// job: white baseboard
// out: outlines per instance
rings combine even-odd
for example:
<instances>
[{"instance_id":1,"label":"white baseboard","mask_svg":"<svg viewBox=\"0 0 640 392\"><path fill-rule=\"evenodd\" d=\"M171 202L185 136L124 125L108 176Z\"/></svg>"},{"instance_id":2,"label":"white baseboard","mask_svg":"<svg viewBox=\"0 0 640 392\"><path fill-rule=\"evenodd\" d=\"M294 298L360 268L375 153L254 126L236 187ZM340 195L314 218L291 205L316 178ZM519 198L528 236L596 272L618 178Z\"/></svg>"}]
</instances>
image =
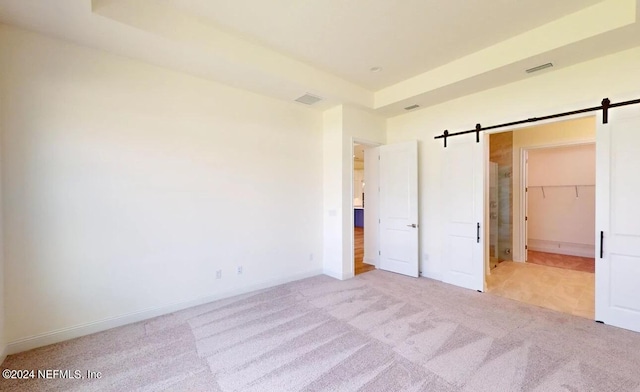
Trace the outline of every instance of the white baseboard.
<instances>
[{"instance_id":1,"label":"white baseboard","mask_svg":"<svg viewBox=\"0 0 640 392\"><path fill-rule=\"evenodd\" d=\"M333 278L340 280L346 280L354 277L354 276L353 272L349 274L345 274L342 272L335 271L330 269L324 269L322 273Z\"/></svg>"},{"instance_id":2,"label":"white baseboard","mask_svg":"<svg viewBox=\"0 0 640 392\"><path fill-rule=\"evenodd\" d=\"M0 353L0 367L6 358L8 354L7 353L7 347L5 346L1 348Z\"/></svg>"},{"instance_id":3,"label":"white baseboard","mask_svg":"<svg viewBox=\"0 0 640 392\"><path fill-rule=\"evenodd\" d=\"M149 319L218 300L299 280L323 274L323 271L318 269L281 278L268 280L241 288L191 300L177 302L164 305L105 319L60 329L16 340L8 343L0 359L10 355L64 341Z\"/></svg>"},{"instance_id":4,"label":"white baseboard","mask_svg":"<svg viewBox=\"0 0 640 392\"><path fill-rule=\"evenodd\" d=\"M550 253L593 258L595 255L595 245L570 243L554 241L533 239L529 239L527 243L528 250Z\"/></svg>"},{"instance_id":5,"label":"white baseboard","mask_svg":"<svg viewBox=\"0 0 640 392\"><path fill-rule=\"evenodd\" d=\"M377 268L377 259L375 258L364 258L363 261L363 263L370 265L376 266Z\"/></svg>"},{"instance_id":6,"label":"white baseboard","mask_svg":"<svg viewBox=\"0 0 640 392\"><path fill-rule=\"evenodd\" d=\"M431 273L424 271L420 271L420 277L428 278L434 280L442 282L444 282L443 274L441 273Z\"/></svg>"},{"instance_id":7,"label":"white baseboard","mask_svg":"<svg viewBox=\"0 0 640 392\"><path fill-rule=\"evenodd\" d=\"M343 273L324 268L322 274L323 272L323 274L336 279L342 280L342 274Z\"/></svg>"}]
</instances>

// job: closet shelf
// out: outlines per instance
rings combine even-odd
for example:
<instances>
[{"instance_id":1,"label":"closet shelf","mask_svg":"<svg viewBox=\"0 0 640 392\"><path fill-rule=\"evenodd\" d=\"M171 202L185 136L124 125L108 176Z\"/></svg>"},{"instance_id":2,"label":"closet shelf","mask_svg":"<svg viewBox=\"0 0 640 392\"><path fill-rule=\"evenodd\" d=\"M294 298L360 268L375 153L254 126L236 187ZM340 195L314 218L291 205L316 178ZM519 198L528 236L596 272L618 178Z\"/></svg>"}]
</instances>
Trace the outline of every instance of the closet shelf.
<instances>
[{"instance_id":1,"label":"closet shelf","mask_svg":"<svg viewBox=\"0 0 640 392\"><path fill-rule=\"evenodd\" d=\"M595 186L595 184L580 184L576 185L532 185L527 187L530 188L544 188L563 187L577 187L575 186L582 187L586 187Z\"/></svg>"},{"instance_id":2,"label":"closet shelf","mask_svg":"<svg viewBox=\"0 0 640 392\"><path fill-rule=\"evenodd\" d=\"M573 188L575 189L576 199L577 197L578 199L579 195L578 187L593 187L596 185L594 184L579 184L575 185L537 185L527 186L527 190L529 188L541 188L543 196L543 198L546 198L545 189L546 188Z\"/></svg>"}]
</instances>

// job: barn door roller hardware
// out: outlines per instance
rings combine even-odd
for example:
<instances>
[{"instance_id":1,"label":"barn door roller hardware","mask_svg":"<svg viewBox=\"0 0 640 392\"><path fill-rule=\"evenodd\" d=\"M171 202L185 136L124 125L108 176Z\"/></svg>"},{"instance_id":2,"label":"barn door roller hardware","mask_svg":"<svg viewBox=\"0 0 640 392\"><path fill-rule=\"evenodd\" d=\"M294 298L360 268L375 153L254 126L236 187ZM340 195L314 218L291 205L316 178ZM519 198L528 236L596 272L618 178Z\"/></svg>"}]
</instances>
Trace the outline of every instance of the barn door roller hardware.
<instances>
[{"instance_id":1,"label":"barn door roller hardware","mask_svg":"<svg viewBox=\"0 0 640 392\"><path fill-rule=\"evenodd\" d=\"M604 124L608 124L608 118L609 110L613 108L618 107L636 104L640 104L640 99L631 100L612 104L608 98L604 98L599 106L585 108L583 109L549 115L541 117L536 117L485 127L483 128L480 124L476 124L475 129L452 133L446 130L440 135L433 137L436 139L444 139L444 147L447 148L447 138L472 133L476 133L476 142L480 142L480 132L500 128L541 121L569 116L579 114L602 110L603 114L602 119Z\"/></svg>"}]
</instances>

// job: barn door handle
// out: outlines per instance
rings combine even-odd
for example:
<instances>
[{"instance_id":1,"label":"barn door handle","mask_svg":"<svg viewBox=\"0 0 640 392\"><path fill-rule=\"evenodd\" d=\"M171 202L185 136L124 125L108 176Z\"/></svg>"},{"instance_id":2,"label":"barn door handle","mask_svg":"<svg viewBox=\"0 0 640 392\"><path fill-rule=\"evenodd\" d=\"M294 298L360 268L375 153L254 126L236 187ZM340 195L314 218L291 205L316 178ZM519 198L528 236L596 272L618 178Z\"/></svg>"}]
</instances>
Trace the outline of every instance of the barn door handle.
<instances>
[{"instance_id":1,"label":"barn door handle","mask_svg":"<svg viewBox=\"0 0 640 392\"><path fill-rule=\"evenodd\" d=\"M478 221L477 226L477 243L480 243L480 224Z\"/></svg>"},{"instance_id":2,"label":"barn door handle","mask_svg":"<svg viewBox=\"0 0 640 392\"><path fill-rule=\"evenodd\" d=\"M600 259L604 258L603 257L603 249L604 233L602 230L600 233Z\"/></svg>"}]
</instances>

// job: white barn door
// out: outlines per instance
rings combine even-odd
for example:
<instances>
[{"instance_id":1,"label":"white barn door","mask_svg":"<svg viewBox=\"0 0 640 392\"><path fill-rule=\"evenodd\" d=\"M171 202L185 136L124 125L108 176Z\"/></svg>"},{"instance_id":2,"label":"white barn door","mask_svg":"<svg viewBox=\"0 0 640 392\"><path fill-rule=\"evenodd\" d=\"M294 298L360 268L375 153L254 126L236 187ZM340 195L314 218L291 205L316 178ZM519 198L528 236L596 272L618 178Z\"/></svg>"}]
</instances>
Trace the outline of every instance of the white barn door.
<instances>
[{"instance_id":1,"label":"white barn door","mask_svg":"<svg viewBox=\"0 0 640 392\"><path fill-rule=\"evenodd\" d=\"M602 116L598 117L596 140L596 278L595 319L604 323L640 332L640 153L640 106L632 105L609 110L609 124L602 124Z\"/></svg>"},{"instance_id":2,"label":"white barn door","mask_svg":"<svg viewBox=\"0 0 640 392\"><path fill-rule=\"evenodd\" d=\"M443 185L442 201L445 223L443 258L443 281L458 286L475 290L484 291L484 269L485 263L484 240L484 222L485 138L481 137L478 144L474 134L447 138L448 147L444 148Z\"/></svg>"},{"instance_id":3,"label":"white barn door","mask_svg":"<svg viewBox=\"0 0 640 392\"><path fill-rule=\"evenodd\" d=\"M380 184L379 202L380 206L380 245L379 268L385 270L415 277L419 277L418 210L418 180L417 141L386 145L379 147L380 158L379 162Z\"/></svg>"}]
</instances>

